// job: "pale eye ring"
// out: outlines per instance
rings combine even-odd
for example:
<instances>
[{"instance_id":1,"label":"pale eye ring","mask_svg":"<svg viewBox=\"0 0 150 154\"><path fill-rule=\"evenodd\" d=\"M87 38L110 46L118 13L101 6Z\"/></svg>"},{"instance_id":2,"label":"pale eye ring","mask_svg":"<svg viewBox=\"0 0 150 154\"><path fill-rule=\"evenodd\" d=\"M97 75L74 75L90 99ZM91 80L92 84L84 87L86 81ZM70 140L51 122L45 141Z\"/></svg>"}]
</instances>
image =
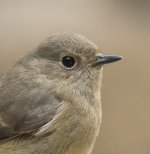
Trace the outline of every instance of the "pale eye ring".
<instances>
[{"instance_id":1,"label":"pale eye ring","mask_svg":"<svg viewBox=\"0 0 150 154\"><path fill-rule=\"evenodd\" d=\"M69 55L70 56L63 56L61 59L61 64L64 68L69 69L73 69L75 67L76 63L76 59L73 57Z\"/></svg>"}]
</instances>

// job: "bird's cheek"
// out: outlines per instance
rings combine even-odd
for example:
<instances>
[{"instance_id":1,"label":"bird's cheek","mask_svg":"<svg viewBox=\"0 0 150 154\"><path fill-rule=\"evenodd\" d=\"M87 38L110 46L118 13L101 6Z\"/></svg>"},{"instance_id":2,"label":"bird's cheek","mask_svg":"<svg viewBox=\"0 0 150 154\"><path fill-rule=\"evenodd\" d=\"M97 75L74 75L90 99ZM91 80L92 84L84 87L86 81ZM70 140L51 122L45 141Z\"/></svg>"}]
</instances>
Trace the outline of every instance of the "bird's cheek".
<instances>
[{"instance_id":1,"label":"bird's cheek","mask_svg":"<svg viewBox=\"0 0 150 154\"><path fill-rule=\"evenodd\" d=\"M60 73L59 72L56 74L56 78L61 79L59 80L64 80L69 78L70 77L70 73L66 72Z\"/></svg>"}]
</instances>

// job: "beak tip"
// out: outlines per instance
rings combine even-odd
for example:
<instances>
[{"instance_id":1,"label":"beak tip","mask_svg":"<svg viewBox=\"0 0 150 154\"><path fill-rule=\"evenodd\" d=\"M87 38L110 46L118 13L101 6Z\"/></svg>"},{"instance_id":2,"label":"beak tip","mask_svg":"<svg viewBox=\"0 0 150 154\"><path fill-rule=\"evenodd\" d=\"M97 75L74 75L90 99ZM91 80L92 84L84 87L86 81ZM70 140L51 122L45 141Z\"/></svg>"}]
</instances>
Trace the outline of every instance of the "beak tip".
<instances>
[{"instance_id":1,"label":"beak tip","mask_svg":"<svg viewBox=\"0 0 150 154\"><path fill-rule=\"evenodd\" d=\"M114 56L114 59L117 61L122 60L124 58L121 56Z\"/></svg>"},{"instance_id":2,"label":"beak tip","mask_svg":"<svg viewBox=\"0 0 150 154\"><path fill-rule=\"evenodd\" d=\"M112 55L103 55L101 61L101 62L105 64L110 63L116 62L124 58L122 56Z\"/></svg>"}]
</instances>

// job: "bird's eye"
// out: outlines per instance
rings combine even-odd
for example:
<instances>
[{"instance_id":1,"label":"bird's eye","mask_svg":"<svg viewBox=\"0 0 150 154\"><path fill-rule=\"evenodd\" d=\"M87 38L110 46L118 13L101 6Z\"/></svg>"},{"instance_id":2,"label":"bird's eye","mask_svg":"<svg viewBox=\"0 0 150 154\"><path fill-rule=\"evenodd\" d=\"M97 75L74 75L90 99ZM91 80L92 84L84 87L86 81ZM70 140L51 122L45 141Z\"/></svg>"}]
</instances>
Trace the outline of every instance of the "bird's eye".
<instances>
[{"instance_id":1,"label":"bird's eye","mask_svg":"<svg viewBox=\"0 0 150 154\"><path fill-rule=\"evenodd\" d=\"M64 56L63 58L62 56L61 62L63 66L64 67L68 69L70 69L74 68L75 64L76 66L76 62L75 58L74 58L71 56Z\"/></svg>"}]
</instances>

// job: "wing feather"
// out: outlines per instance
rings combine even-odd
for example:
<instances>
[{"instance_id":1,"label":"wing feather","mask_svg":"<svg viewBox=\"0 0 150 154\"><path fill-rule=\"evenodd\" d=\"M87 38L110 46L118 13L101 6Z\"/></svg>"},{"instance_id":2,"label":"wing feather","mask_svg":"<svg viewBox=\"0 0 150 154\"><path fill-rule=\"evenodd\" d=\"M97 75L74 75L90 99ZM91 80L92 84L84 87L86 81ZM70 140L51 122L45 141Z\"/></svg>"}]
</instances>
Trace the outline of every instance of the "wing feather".
<instances>
[{"instance_id":1,"label":"wing feather","mask_svg":"<svg viewBox=\"0 0 150 154\"><path fill-rule=\"evenodd\" d=\"M40 86L31 79L23 79L14 73L10 73L12 74L5 75L7 76L0 81L0 114L0 141L4 139L7 139L17 135L22 134L28 133L39 129L42 126L51 121L56 114L57 112L58 107L61 105L61 101L52 90L53 89L45 88L44 86Z\"/></svg>"}]
</instances>

